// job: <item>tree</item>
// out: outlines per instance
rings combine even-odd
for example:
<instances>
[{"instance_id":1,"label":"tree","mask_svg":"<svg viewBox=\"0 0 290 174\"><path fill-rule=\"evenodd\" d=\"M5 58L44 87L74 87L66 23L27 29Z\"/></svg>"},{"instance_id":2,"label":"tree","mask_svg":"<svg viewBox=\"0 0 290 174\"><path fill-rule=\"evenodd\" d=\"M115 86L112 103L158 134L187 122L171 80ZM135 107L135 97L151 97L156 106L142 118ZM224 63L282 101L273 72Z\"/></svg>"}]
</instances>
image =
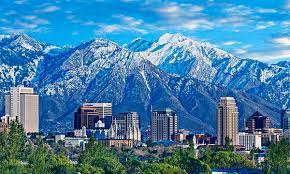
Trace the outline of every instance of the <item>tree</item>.
<instances>
[{"instance_id":1,"label":"tree","mask_svg":"<svg viewBox=\"0 0 290 174\"><path fill-rule=\"evenodd\" d=\"M156 145L156 142L155 144L151 138L147 140L146 143L147 147L152 147Z\"/></svg>"},{"instance_id":2,"label":"tree","mask_svg":"<svg viewBox=\"0 0 290 174\"><path fill-rule=\"evenodd\" d=\"M95 168L100 168L107 174L125 174L126 172L125 168L124 167L120 162L114 151L110 151L102 144L97 142L93 139L90 139L90 140L86 147L85 151L82 152L79 158L79 162L80 166L91 166Z\"/></svg>"},{"instance_id":3,"label":"tree","mask_svg":"<svg viewBox=\"0 0 290 174\"><path fill-rule=\"evenodd\" d=\"M92 165L88 164L81 164L79 165L78 165L76 170L79 172L81 172L83 174L105 174L105 171L102 169L98 167L93 167Z\"/></svg>"},{"instance_id":4,"label":"tree","mask_svg":"<svg viewBox=\"0 0 290 174\"><path fill-rule=\"evenodd\" d=\"M175 166L176 166L184 170L188 173L210 173L211 171L210 167L207 164L200 160L195 158L195 151L192 145L188 149L184 150L185 149L180 149L175 152L172 157L169 157L165 159L165 163Z\"/></svg>"},{"instance_id":5,"label":"tree","mask_svg":"<svg viewBox=\"0 0 290 174\"><path fill-rule=\"evenodd\" d=\"M13 159L9 159L11 160L7 160L0 162L0 169L1 173L10 174L27 174L29 173L25 165L21 164L21 161Z\"/></svg>"},{"instance_id":6,"label":"tree","mask_svg":"<svg viewBox=\"0 0 290 174\"><path fill-rule=\"evenodd\" d=\"M268 171L272 171L276 174L282 174L287 173L287 168L289 165L288 159L289 155L289 149L290 151L289 142L285 139L283 139L276 144L274 144L270 145L268 152Z\"/></svg>"},{"instance_id":7,"label":"tree","mask_svg":"<svg viewBox=\"0 0 290 174\"><path fill-rule=\"evenodd\" d=\"M29 157L29 167L31 171L31 173L35 173L50 174L51 172L49 166L47 162L48 162L48 150L45 146L42 140L36 140L38 141L37 146L37 148L33 150L32 154Z\"/></svg>"},{"instance_id":8,"label":"tree","mask_svg":"<svg viewBox=\"0 0 290 174\"><path fill-rule=\"evenodd\" d=\"M26 136L23 127L17 122L12 122L10 128L9 132L4 132L0 133L0 161L2 160L15 159L22 160L26 159L25 150Z\"/></svg>"},{"instance_id":9,"label":"tree","mask_svg":"<svg viewBox=\"0 0 290 174\"><path fill-rule=\"evenodd\" d=\"M210 166L212 168L252 168L254 167L251 161L245 157L239 154L233 152L225 151L217 151L219 152L214 152L209 155L208 154L206 158L203 157L202 159L207 162Z\"/></svg>"},{"instance_id":10,"label":"tree","mask_svg":"<svg viewBox=\"0 0 290 174\"><path fill-rule=\"evenodd\" d=\"M164 163L155 163L157 162L151 163L146 163L146 161L143 165L142 169L142 173L145 174L186 174L186 171L185 171L180 168L176 166L171 165Z\"/></svg>"},{"instance_id":11,"label":"tree","mask_svg":"<svg viewBox=\"0 0 290 174\"><path fill-rule=\"evenodd\" d=\"M234 150L234 146L231 145L232 141L229 137L225 137L225 150L228 151L233 151Z\"/></svg>"},{"instance_id":12,"label":"tree","mask_svg":"<svg viewBox=\"0 0 290 174\"><path fill-rule=\"evenodd\" d=\"M48 157L48 164L50 168L51 172L51 173L58 174L69 174L73 173L74 167L70 160L66 157L62 155L60 155L50 154Z\"/></svg>"}]
</instances>

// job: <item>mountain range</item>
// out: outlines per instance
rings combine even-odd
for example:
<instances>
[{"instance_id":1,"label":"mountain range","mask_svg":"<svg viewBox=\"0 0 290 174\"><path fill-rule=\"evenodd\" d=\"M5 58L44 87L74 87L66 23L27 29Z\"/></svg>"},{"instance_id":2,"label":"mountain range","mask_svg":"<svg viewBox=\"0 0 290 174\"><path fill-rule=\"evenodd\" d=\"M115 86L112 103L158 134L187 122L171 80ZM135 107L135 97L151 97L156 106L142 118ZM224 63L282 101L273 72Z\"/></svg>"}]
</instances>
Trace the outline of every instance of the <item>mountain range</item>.
<instances>
[{"instance_id":1,"label":"mountain range","mask_svg":"<svg viewBox=\"0 0 290 174\"><path fill-rule=\"evenodd\" d=\"M153 43L140 38L134 40L126 46L121 46L107 39L96 39L73 46L60 47L55 45L40 42L24 34L14 34L12 35L0 35L0 107L4 115L4 94L8 92L10 87L21 85L33 87L40 96L40 127L43 132L56 131L64 131L72 129L73 113L83 102L113 102L113 113L132 111L137 111L141 119L141 125L144 129L150 122L150 113L152 109L163 109L170 108L176 111L179 118L179 127L188 129L195 132L204 132L215 133L216 125L216 106L221 96L231 96L235 97L239 110L239 124L241 129L244 124L244 120L257 110L271 117L271 126L278 126L281 107L288 104L290 84L290 62L284 61L274 64L268 64L255 60L239 58L208 43L195 41L180 34L165 34Z\"/></svg>"}]
</instances>

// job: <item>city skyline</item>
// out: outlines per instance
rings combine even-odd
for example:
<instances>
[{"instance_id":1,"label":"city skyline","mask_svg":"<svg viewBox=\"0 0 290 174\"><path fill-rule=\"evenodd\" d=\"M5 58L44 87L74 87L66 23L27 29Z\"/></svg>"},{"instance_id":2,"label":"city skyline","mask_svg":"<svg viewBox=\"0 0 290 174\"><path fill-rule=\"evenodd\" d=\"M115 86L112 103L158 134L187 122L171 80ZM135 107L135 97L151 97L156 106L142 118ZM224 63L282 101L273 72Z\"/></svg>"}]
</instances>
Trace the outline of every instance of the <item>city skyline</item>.
<instances>
[{"instance_id":1,"label":"city skyline","mask_svg":"<svg viewBox=\"0 0 290 174\"><path fill-rule=\"evenodd\" d=\"M56 1L55 2L47 1L21 0L11 1L4 0L0 8L0 15L1 19L0 28L0 33L4 34L19 33L25 33L42 41L62 46L65 45L77 45L84 41L96 38L105 38L110 39L120 44L129 44L134 38L141 37L153 41L165 33L181 33L193 39L200 41L209 42L216 46L242 58L252 58L267 62L290 58L289 41L289 12L290 2L286 0L281 1L277 4L275 0L265 1L230 1L226 0L218 1L210 0L199 2L192 2L183 0L171 1L156 1L148 0L144 2L139 0L89 1L76 0Z\"/></svg>"}]
</instances>

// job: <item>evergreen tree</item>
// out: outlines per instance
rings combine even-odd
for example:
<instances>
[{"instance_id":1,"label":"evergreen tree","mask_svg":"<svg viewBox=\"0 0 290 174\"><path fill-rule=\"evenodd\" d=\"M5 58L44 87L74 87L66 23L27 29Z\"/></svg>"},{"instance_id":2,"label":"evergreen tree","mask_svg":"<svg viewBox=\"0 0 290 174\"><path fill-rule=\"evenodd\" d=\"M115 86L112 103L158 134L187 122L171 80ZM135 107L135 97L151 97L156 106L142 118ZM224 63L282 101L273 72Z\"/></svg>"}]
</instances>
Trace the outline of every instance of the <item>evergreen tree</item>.
<instances>
[{"instance_id":1,"label":"evergreen tree","mask_svg":"<svg viewBox=\"0 0 290 174\"><path fill-rule=\"evenodd\" d=\"M276 174L283 174L287 173L287 169L289 166L288 157L289 159L289 149L290 151L289 142L285 139L283 139L276 144L271 144L268 150L268 160L267 164L268 168L267 167L268 172L271 171L275 173Z\"/></svg>"}]
</instances>

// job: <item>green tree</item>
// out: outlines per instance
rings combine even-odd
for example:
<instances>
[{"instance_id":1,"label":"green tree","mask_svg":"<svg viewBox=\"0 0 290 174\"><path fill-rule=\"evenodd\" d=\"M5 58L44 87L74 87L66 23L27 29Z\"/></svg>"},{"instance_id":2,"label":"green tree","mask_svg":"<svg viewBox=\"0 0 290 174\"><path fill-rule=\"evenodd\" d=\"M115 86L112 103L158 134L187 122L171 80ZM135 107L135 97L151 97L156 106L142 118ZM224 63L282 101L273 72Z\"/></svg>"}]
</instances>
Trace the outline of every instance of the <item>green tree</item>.
<instances>
[{"instance_id":1,"label":"green tree","mask_svg":"<svg viewBox=\"0 0 290 174\"><path fill-rule=\"evenodd\" d=\"M103 144L99 143L97 143L94 139L90 139L89 143L87 145L86 149L81 154L79 158L79 164L82 165L90 166L103 169L106 174L125 174L126 172L125 168L120 162L115 152L111 151L108 150Z\"/></svg>"},{"instance_id":2,"label":"green tree","mask_svg":"<svg viewBox=\"0 0 290 174\"><path fill-rule=\"evenodd\" d=\"M51 173L58 174L69 174L73 173L74 169L74 167L70 160L66 157L62 155L60 155L50 154L48 157L48 164L50 168L51 172Z\"/></svg>"},{"instance_id":3,"label":"green tree","mask_svg":"<svg viewBox=\"0 0 290 174\"><path fill-rule=\"evenodd\" d=\"M234 146L230 144L232 143L232 141L229 137L225 137L225 150L228 151L233 151L234 150Z\"/></svg>"},{"instance_id":4,"label":"green tree","mask_svg":"<svg viewBox=\"0 0 290 174\"><path fill-rule=\"evenodd\" d=\"M0 162L0 169L1 173L10 174L27 174L29 173L26 166L23 164L21 164L21 161L13 159L9 159L11 160L7 160Z\"/></svg>"},{"instance_id":5,"label":"green tree","mask_svg":"<svg viewBox=\"0 0 290 174\"><path fill-rule=\"evenodd\" d=\"M93 167L92 165L88 164L81 164L77 166L77 171L82 173L83 174L105 174L105 172L102 168L98 167Z\"/></svg>"},{"instance_id":6,"label":"green tree","mask_svg":"<svg viewBox=\"0 0 290 174\"><path fill-rule=\"evenodd\" d=\"M212 169L213 168L252 168L254 167L252 162L247 158L244 156L240 155L240 154L228 151L217 151L219 152L214 152L205 158L203 156L202 160L206 161Z\"/></svg>"},{"instance_id":7,"label":"green tree","mask_svg":"<svg viewBox=\"0 0 290 174\"><path fill-rule=\"evenodd\" d=\"M268 152L268 171L271 171L275 173L276 174L282 174L287 173L287 168L289 165L288 159L289 157L289 149L290 151L289 142L285 139L283 139L276 144L274 144L270 145Z\"/></svg>"},{"instance_id":8,"label":"green tree","mask_svg":"<svg viewBox=\"0 0 290 174\"><path fill-rule=\"evenodd\" d=\"M51 172L49 166L47 162L48 162L48 150L46 146L44 144L42 140L38 140L37 147L37 148L33 150L33 151L29 157L29 167L31 171L31 173L40 174L50 174Z\"/></svg>"},{"instance_id":9,"label":"green tree","mask_svg":"<svg viewBox=\"0 0 290 174\"><path fill-rule=\"evenodd\" d=\"M186 171L183 170L177 166L170 165L170 164L163 163L159 163L153 162L155 163L144 163L142 169L142 173L145 174L186 174Z\"/></svg>"},{"instance_id":10,"label":"green tree","mask_svg":"<svg viewBox=\"0 0 290 174\"><path fill-rule=\"evenodd\" d=\"M195 151L193 147L193 145L191 145L188 149L184 150L185 149L180 149L175 152L172 157L169 157L165 159L165 163L175 166L177 166L184 170L188 173L210 173L211 171L210 167L207 164L200 160L195 158Z\"/></svg>"},{"instance_id":11,"label":"green tree","mask_svg":"<svg viewBox=\"0 0 290 174\"><path fill-rule=\"evenodd\" d=\"M155 144L151 138L147 140L146 143L147 147L152 147L156 145L156 142Z\"/></svg>"},{"instance_id":12,"label":"green tree","mask_svg":"<svg viewBox=\"0 0 290 174\"><path fill-rule=\"evenodd\" d=\"M4 132L0 133L0 162L1 160L16 159L21 160L25 160L27 156L26 157L25 150L26 136L23 128L20 124L16 122L12 122L10 128L9 132Z\"/></svg>"}]
</instances>

